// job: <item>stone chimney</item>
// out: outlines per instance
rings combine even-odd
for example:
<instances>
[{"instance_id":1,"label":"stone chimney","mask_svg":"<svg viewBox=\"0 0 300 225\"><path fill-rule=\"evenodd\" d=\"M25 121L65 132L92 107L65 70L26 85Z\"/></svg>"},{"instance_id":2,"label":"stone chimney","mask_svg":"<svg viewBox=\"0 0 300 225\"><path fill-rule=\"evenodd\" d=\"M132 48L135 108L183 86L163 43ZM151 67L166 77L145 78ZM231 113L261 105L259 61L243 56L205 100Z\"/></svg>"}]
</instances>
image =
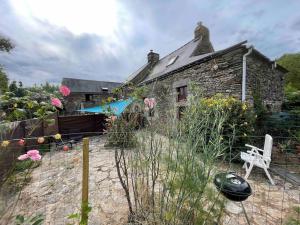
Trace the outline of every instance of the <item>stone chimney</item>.
<instances>
[{"instance_id":1,"label":"stone chimney","mask_svg":"<svg viewBox=\"0 0 300 225\"><path fill-rule=\"evenodd\" d=\"M195 41L199 40L199 44L198 45L194 51L192 55L194 56L209 53L214 51L213 47L210 41L210 38L209 29L203 25L202 26L202 22L199 22L196 27L194 33L194 39Z\"/></svg>"},{"instance_id":2,"label":"stone chimney","mask_svg":"<svg viewBox=\"0 0 300 225\"><path fill-rule=\"evenodd\" d=\"M148 59L148 63L153 64L157 63L159 60L159 54L154 52L152 51L154 50L150 50L150 51L147 56Z\"/></svg>"}]
</instances>

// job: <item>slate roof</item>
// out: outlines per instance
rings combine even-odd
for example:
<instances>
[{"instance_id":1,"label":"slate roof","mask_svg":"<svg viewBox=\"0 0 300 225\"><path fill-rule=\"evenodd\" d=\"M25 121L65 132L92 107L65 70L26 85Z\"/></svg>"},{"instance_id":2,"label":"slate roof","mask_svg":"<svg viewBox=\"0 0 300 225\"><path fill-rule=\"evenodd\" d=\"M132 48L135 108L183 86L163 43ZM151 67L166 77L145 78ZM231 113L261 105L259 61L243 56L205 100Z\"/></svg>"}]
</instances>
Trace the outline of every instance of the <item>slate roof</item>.
<instances>
[{"instance_id":1,"label":"slate roof","mask_svg":"<svg viewBox=\"0 0 300 225\"><path fill-rule=\"evenodd\" d=\"M159 78L161 78L179 69L202 61L206 61L218 56L242 47L246 48L247 41L243 41L222 50L217 51L205 54L194 56L193 55L194 50L196 49L198 45L201 41L201 39L194 39L189 42L178 49L174 51L168 55L162 58L156 63L142 83L147 83ZM138 70L129 76L128 81L134 79L143 69L147 67L148 63L147 63ZM253 49L253 53L254 52L272 64L273 61L269 59L261 53L255 49ZM172 58L178 56L178 57L174 63L168 66L168 64ZM279 66L278 67L280 69L284 69Z\"/></svg>"},{"instance_id":2,"label":"slate roof","mask_svg":"<svg viewBox=\"0 0 300 225\"><path fill-rule=\"evenodd\" d=\"M246 43L248 41L244 41L234 45L222 50L204 54L195 56L192 56L192 54L196 48L200 40L192 40L180 48L171 53L165 57L159 60L160 61L156 64L147 77L143 82L146 82L157 78L176 70L198 61L204 60L204 59L216 57L218 55L232 50L237 48ZM174 64L167 66L168 62L175 56L179 56L178 57Z\"/></svg>"},{"instance_id":3,"label":"slate roof","mask_svg":"<svg viewBox=\"0 0 300 225\"><path fill-rule=\"evenodd\" d=\"M192 56L193 53L196 48L201 40L202 39L193 39L193 40L189 42L173 52L159 60L159 61L154 67L151 71L150 73L144 81L148 81L156 78L162 75L177 69L186 65L194 61L207 56L214 54L215 53L209 53L197 56ZM176 56L178 56L177 57L176 61L172 64L168 66L169 61Z\"/></svg>"},{"instance_id":4,"label":"slate roof","mask_svg":"<svg viewBox=\"0 0 300 225\"><path fill-rule=\"evenodd\" d=\"M109 93L111 93L112 89L116 88L122 85L123 83L114 82L102 81L89 80L70 78L63 78L62 83L64 85L68 86L71 90L71 92L78 93L98 93L102 92L102 88L107 88Z\"/></svg>"},{"instance_id":5,"label":"slate roof","mask_svg":"<svg viewBox=\"0 0 300 225\"><path fill-rule=\"evenodd\" d=\"M136 71L129 76L126 80L126 82L131 80L134 79L138 74L139 76L139 73L143 71L148 65L149 64L145 64Z\"/></svg>"}]
</instances>

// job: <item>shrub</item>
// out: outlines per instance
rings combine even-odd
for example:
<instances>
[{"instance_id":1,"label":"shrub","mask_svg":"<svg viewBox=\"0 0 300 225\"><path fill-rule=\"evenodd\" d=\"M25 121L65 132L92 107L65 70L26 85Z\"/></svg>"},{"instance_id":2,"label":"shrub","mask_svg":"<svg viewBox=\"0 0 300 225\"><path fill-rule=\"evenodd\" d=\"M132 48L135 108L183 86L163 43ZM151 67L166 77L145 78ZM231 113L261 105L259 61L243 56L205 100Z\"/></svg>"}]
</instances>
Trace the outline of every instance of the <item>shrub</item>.
<instances>
[{"instance_id":1,"label":"shrub","mask_svg":"<svg viewBox=\"0 0 300 225\"><path fill-rule=\"evenodd\" d=\"M137 124L137 120L136 115L130 113L127 117L123 115L118 118L115 116L109 116L107 120L107 135L108 133L107 142L107 146L117 147L121 148L125 148L134 147L136 144L136 138L134 132L136 128Z\"/></svg>"},{"instance_id":2,"label":"shrub","mask_svg":"<svg viewBox=\"0 0 300 225\"><path fill-rule=\"evenodd\" d=\"M207 124L205 129L207 129L207 136L210 136L210 128L214 126L216 122L212 119L222 114L224 115L224 120L222 126L222 139L228 146L232 146L232 148L227 148L224 154L225 158L233 160L236 159L239 153L244 146L249 140L249 136L253 135L256 119L256 115L253 109L247 103L243 103L233 97L226 97L222 95L218 94L214 96L207 98L202 98L200 94L198 97L199 101L192 100L196 103L194 103L188 108L188 112L185 112L186 116L189 116L191 121L198 121L195 125L200 127L203 120L203 118L209 117L211 119L207 120Z\"/></svg>"}]
</instances>

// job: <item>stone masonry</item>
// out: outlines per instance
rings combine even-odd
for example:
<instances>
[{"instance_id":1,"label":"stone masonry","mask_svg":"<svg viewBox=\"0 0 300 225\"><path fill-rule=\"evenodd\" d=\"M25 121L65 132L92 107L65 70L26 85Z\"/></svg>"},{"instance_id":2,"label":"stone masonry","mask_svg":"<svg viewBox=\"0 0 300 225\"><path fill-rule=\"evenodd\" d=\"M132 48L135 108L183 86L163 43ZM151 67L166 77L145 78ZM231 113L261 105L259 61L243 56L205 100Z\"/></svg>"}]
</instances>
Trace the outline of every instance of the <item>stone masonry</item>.
<instances>
[{"instance_id":1,"label":"stone masonry","mask_svg":"<svg viewBox=\"0 0 300 225\"><path fill-rule=\"evenodd\" d=\"M192 82L199 85L203 91L204 96L208 97L218 93L228 96L232 96L238 99L241 99L242 91L242 56L248 51L243 48L240 48L203 63L178 71L163 79L157 80L147 84L149 91L150 89L149 96L157 99L158 103L156 116L158 117L165 116L169 111L177 113L177 107L186 105L186 102L177 102L177 95L176 88L187 84L188 94L190 85ZM253 104L253 92L259 92L262 102L273 111L279 111L283 100L283 79L284 73L276 69L271 67L269 63L259 58L254 54L247 57L247 84L246 101Z\"/></svg>"}]
</instances>

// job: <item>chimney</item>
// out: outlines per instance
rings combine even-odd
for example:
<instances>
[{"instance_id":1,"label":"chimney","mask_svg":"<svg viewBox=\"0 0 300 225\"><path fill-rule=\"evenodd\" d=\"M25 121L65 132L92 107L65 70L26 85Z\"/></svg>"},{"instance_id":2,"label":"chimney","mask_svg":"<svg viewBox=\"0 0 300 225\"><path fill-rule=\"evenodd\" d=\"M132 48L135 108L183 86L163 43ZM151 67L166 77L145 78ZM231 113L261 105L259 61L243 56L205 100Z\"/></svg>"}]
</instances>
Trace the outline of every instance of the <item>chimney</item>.
<instances>
[{"instance_id":1,"label":"chimney","mask_svg":"<svg viewBox=\"0 0 300 225\"><path fill-rule=\"evenodd\" d=\"M199 40L199 44L198 45L195 49L192 55L194 56L209 53L214 51L213 47L210 41L210 38L209 29L202 24L202 22L199 22L196 27L194 33L194 40L197 41Z\"/></svg>"},{"instance_id":2,"label":"chimney","mask_svg":"<svg viewBox=\"0 0 300 225\"><path fill-rule=\"evenodd\" d=\"M152 51L154 50L150 50L150 51L147 56L148 59L148 63L153 64L157 63L159 60L159 54L154 52Z\"/></svg>"}]
</instances>

